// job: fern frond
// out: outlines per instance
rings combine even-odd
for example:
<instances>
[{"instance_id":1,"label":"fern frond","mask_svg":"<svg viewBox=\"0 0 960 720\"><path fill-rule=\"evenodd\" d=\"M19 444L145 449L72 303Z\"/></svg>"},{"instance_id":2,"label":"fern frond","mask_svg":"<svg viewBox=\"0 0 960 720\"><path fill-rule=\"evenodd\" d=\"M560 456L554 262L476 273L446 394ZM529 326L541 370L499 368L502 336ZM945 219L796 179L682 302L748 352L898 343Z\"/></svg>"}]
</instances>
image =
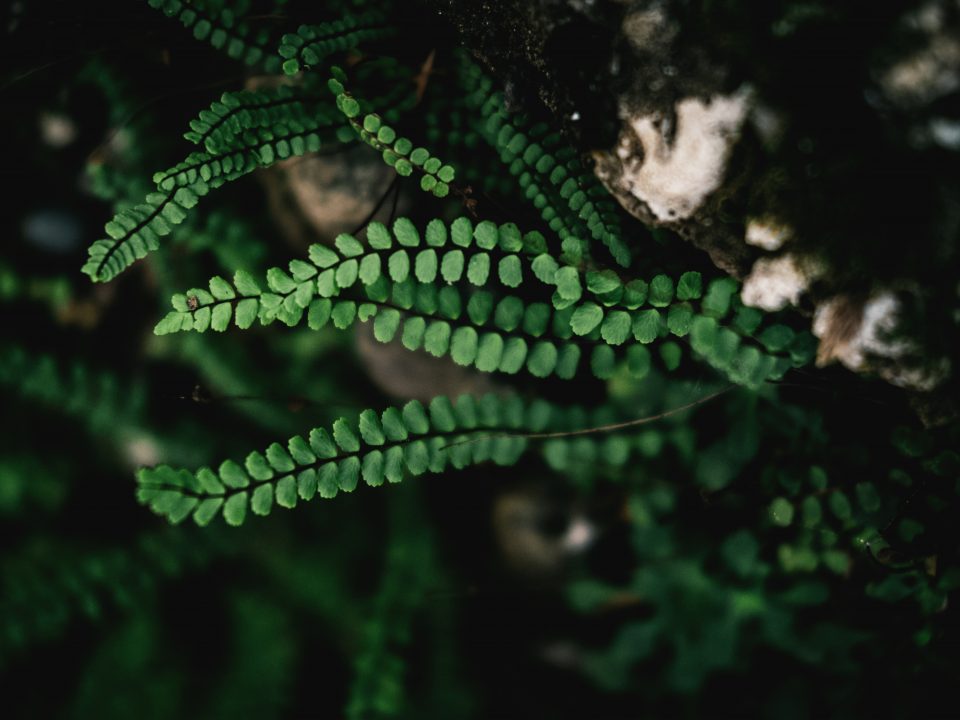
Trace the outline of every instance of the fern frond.
<instances>
[{"instance_id":1,"label":"fern frond","mask_svg":"<svg viewBox=\"0 0 960 720\"><path fill-rule=\"evenodd\" d=\"M249 130L294 124L305 127L310 126L315 115L329 105L328 97L301 87L282 85L277 87L263 90L245 90L225 93L207 109L200 112L198 117L190 122L190 130L184 136L188 141L201 146L212 156L237 149L237 137Z\"/></svg>"},{"instance_id":2,"label":"fern frond","mask_svg":"<svg viewBox=\"0 0 960 720\"><path fill-rule=\"evenodd\" d=\"M288 613L274 601L253 593L242 592L234 594L229 600L228 617L232 631L230 647L219 677L215 682L210 699L199 714L205 718L225 720L238 717L281 718L288 705L297 668L299 632Z\"/></svg>"},{"instance_id":3,"label":"fern frond","mask_svg":"<svg viewBox=\"0 0 960 720\"><path fill-rule=\"evenodd\" d=\"M31 641L48 639L60 633L75 616L82 614L95 621L111 608L131 609L162 580L179 576L206 564L223 549L219 537L205 533L164 532L143 535L134 541L133 547L78 553L68 545L55 547L39 546L5 558L0 572L3 588L0 598L0 657L28 645Z\"/></svg>"},{"instance_id":4,"label":"fern frond","mask_svg":"<svg viewBox=\"0 0 960 720\"><path fill-rule=\"evenodd\" d=\"M232 322L244 330L258 320L265 326L278 319L292 327L305 319L313 330L332 322L340 330L373 318L374 338L387 343L399 334L408 350L422 347L435 356L449 355L460 365L474 365L481 370L514 373L523 368L538 377L573 378L581 357L588 355L592 372L603 380L612 375L620 358L633 378L643 379L652 364L646 345L656 342L664 368L675 371L681 361L682 348L665 337L687 338L700 314L712 320L725 316L734 301L735 282L723 278L712 282L700 307L695 304L703 292L700 273L687 272L676 282L661 273L648 283L637 279L624 283L611 271L581 273L540 251L545 244L538 232L523 234L511 223L498 226L487 220L476 225L463 216L448 226L436 219L427 224L424 238L406 217L395 221L392 234L380 223L370 223L367 234L368 247L349 235L339 235L334 249L314 244L308 261L293 260L288 271L273 267L267 274L266 292L247 272L238 272L232 283L221 277L212 278L208 289L195 289L173 297L174 308L155 328L157 334L187 331L226 330ZM726 327L722 336L708 336L701 322L693 349L732 381L753 386L781 377L792 364L782 353L789 353L795 365L808 361L804 337L779 324L760 336L766 354L751 341L741 348L742 338L749 338L756 326L734 320L740 334ZM555 289L552 303L525 302L512 294L496 298L487 288L495 276L504 289L519 288L526 274ZM452 284L465 282L481 289L465 294ZM594 298L580 303L585 287ZM363 295L348 293L359 286Z\"/></svg>"},{"instance_id":5,"label":"fern frond","mask_svg":"<svg viewBox=\"0 0 960 720\"><path fill-rule=\"evenodd\" d=\"M162 12L169 17L175 17L200 41L206 41L215 48L224 52L232 59L241 61L250 66L261 65L266 74L275 74L281 70L281 61L271 50L272 43L269 31L264 28L254 30L241 18L236 17L234 11L217 3L200 0L147 0L150 6Z\"/></svg>"},{"instance_id":6,"label":"fern frond","mask_svg":"<svg viewBox=\"0 0 960 720\"><path fill-rule=\"evenodd\" d=\"M141 416L146 398L146 387L140 383L124 385L115 374L108 372L93 373L86 365L75 361L64 367L52 355L32 353L16 345L0 345L0 383L25 397L57 409L82 420L94 432L107 433L130 426Z\"/></svg>"},{"instance_id":7,"label":"fern frond","mask_svg":"<svg viewBox=\"0 0 960 720\"><path fill-rule=\"evenodd\" d=\"M413 615L423 602L429 580L435 572L431 538L427 529L427 521L418 510L417 499L407 492L389 505L391 531L382 579L377 593L375 607L364 629L363 646L355 662L355 674L345 712L347 718L362 720L400 715L405 705L403 677L406 663L400 651L411 642Z\"/></svg>"},{"instance_id":8,"label":"fern frond","mask_svg":"<svg viewBox=\"0 0 960 720\"><path fill-rule=\"evenodd\" d=\"M81 269L95 281L108 282L135 262L158 248L160 239L173 232L174 227L186 219L188 210L210 191L251 172L258 167L266 167L278 161L316 151L324 144L320 134L325 130L332 135L342 124L318 112L300 121L290 118L287 123L243 131L238 143L220 153L193 152L180 164L153 176L159 191L148 195L145 203L121 211L104 226L109 238L96 240L88 250L89 259Z\"/></svg>"},{"instance_id":9,"label":"fern frond","mask_svg":"<svg viewBox=\"0 0 960 720\"><path fill-rule=\"evenodd\" d=\"M395 169L399 176L409 176L416 172L421 176L420 188L440 199L447 196L456 173L453 167L432 156L426 148L415 147L408 138L402 137L376 113L368 112L364 114L364 105L345 89L346 76L342 69L334 67L328 85L335 97L338 108L348 120L354 131L361 140L381 153L384 162Z\"/></svg>"},{"instance_id":10,"label":"fern frond","mask_svg":"<svg viewBox=\"0 0 960 720\"><path fill-rule=\"evenodd\" d=\"M69 470L67 464L60 459L47 457L41 458L35 455L6 452L0 459L0 517L13 518L20 513L49 512L60 507L67 496L67 481Z\"/></svg>"},{"instance_id":11,"label":"fern frond","mask_svg":"<svg viewBox=\"0 0 960 720\"><path fill-rule=\"evenodd\" d=\"M157 328L158 334L187 330L225 330L233 316L241 329L258 316L265 325L277 317L292 325L299 321L292 316L308 307L315 295L325 298L336 297L358 284L382 292L388 282L403 283L412 278L425 285L442 282L450 284L466 280L472 285L482 287L495 277L503 287L516 288L523 282L521 250L541 247L543 238L536 231L523 235L514 224L497 225L487 221L474 226L469 219L462 217L447 225L437 218L428 222L423 238L410 220L401 217L393 223L392 232L379 222L370 223L367 229L367 246L349 234L341 234L336 238L335 249L321 245L310 246L309 261L295 260L290 263L289 272L273 267L267 274L268 293L264 294L254 279L245 272L237 273L232 284L220 277L210 279L210 291L194 290L174 298L174 310Z\"/></svg>"},{"instance_id":12,"label":"fern frond","mask_svg":"<svg viewBox=\"0 0 960 720\"><path fill-rule=\"evenodd\" d=\"M395 35L396 29L387 23L383 13L376 11L369 11L355 16L347 15L337 20L316 25L304 25L298 28L297 32L284 35L279 48L279 55L284 58L283 71L289 75L294 75L304 68L310 69L321 64L325 58L332 54L356 48L364 41L382 39Z\"/></svg>"},{"instance_id":13,"label":"fern frond","mask_svg":"<svg viewBox=\"0 0 960 720\"><path fill-rule=\"evenodd\" d=\"M493 81L483 73L477 65L464 58L462 77L469 92L467 106L479 114L477 129L483 138L499 152L501 159L518 182L525 196L540 212L543 219L562 241L564 262L577 265L584 256L586 239L602 240L619 266L630 266L630 252L622 238L617 214L606 190L581 163L575 150L564 143L560 134L552 131L545 123L532 124L524 118L512 115L503 108L502 94L493 90Z\"/></svg>"},{"instance_id":14,"label":"fern frond","mask_svg":"<svg viewBox=\"0 0 960 720\"><path fill-rule=\"evenodd\" d=\"M40 302L47 305L51 311L61 308L68 303L72 295L71 283L68 279L62 276L43 277L26 275L5 262L0 260L0 302L9 303L23 300Z\"/></svg>"},{"instance_id":15,"label":"fern frond","mask_svg":"<svg viewBox=\"0 0 960 720\"><path fill-rule=\"evenodd\" d=\"M227 459L216 471L203 467L197 473L161 466L138 472L138 499L175 524L192 515L196 524L207 525L220 511L229 525L242 525L249 509L256 515L269 515L274 503L288 509L314 497L333 498L340 492L353 492L361 478L370 486L400 482L407 471L413 475L442 471L448 463L457 468L489 460L500 465L514 464L527 445L524 438L506 435L490 437L489 433L542 427L550 421L551 407L539 401L526 409L519 399L506 400L490 394L479 401L470 396L460 396L455 404L443 396L432 400L428 411L417 401L409 401L402 409L389 408L380 415L370 409L363 412L357 425L342 418L333 424L332 435L322 428L312 430L307 441L296 435L284 446L274 442L264 453L252 452L242 464ZM475 437L478 442L445 449L450 442Z\"/></svg>"}]
</instances>

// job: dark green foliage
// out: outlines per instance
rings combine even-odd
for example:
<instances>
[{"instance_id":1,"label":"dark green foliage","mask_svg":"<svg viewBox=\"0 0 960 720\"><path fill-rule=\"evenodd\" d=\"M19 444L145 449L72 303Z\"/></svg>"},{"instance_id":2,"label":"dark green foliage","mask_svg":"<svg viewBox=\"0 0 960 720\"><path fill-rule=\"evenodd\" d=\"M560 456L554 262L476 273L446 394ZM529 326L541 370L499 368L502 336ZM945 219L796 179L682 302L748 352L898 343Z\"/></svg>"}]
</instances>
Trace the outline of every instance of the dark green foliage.
<instances>
[{"instance_id":1,"label":"dark green foliage","mask_svg":"<svg viewBox=\"0 0 960 720\"><path fill-rule=\"evenodd\" d=\"M283 67L284 72L291 75L300 71L302 66L309 68L319 65L327 56L354 48L364 42L389 37L395 33L395 28L387 23L385 17L380 13L374 11L355 16L350 16L328 23L310 26L304 25L299 27L297 32L284 35L279 46L279 55L284 58Z\"/></svg>"},{"instance_id":2,"label":"dark green foliage","mask_svg":"<svg viewBox=\"0 0 960 720\"><path fill-rule=\"evenodd\" d=\"M36 678L63 677L60 697L19 699L12 716L120 717L573 717L761 715L867 714L875 677L899 693L890 712L921 717L911 700L953 673L959 459L956 421L929 428L914 422L902 398L869 381L813 369L816 342L798 313L767 314L742 304L739 286L662 231L654 239L619 209L590 171L589 146L556 126L552 115L524 96L522 79L490 75L453 44L458 35L419 6L346 2L316 8L280 1L147 0L162 28L130 69L101 52L63 75L103 101L111 142L84 162L96 226L112 215L82 268L92 281L121 281L94 288L71 269L80 263L22 244L0 261L0 309L9 331L0 350L5 432L0 440L0 508L5 544L0 563L0 662L18 699ZM357 197L361 212L334 231L287 232L289 187L275 181L298 163L315 163L318 178L372 166L390 181L388 194L369 202L353 175L324 198ZM211 45L244 79L205 65ZM23 159L35 195L44 163ZM34 99L38 117L61 100Z\"/></svg>"},{"instance_id":3,"label":"dark green foliage","mask_svg":"<svg viewBox=\"0 0 960 720\"><path fill-rule=\"evenodd\" d=\"M39 640L48 640L59 635L77 614L95 621L117 607L128 610L143 602L156 590L156 585L166 578L175 577L204 565L217 551L216 536L194 536L164 531L140 537L127 549L112 548L84 553L69 547L45 547L42 543L17 555L6 557L0 570L2 622L0 626L0 664L4 663L10 653Z\"/></svg>"},{"instance_id":4,"label":"dark green foliage","mask_svg":"<svg viewBox=\"0 0 960 720\"><path fill-rule=\"evenodd\" d=\"M195 39L207 42L231 58L249 65L262 65L264 72L273 73L280 69L280 58L270 52L270 35L263 29L253 31L242 17L238 17L232 9L215 0L148 0L150 6L161 11L166 15L178 19L192 34Z\"/></svg>"}]
</instances>

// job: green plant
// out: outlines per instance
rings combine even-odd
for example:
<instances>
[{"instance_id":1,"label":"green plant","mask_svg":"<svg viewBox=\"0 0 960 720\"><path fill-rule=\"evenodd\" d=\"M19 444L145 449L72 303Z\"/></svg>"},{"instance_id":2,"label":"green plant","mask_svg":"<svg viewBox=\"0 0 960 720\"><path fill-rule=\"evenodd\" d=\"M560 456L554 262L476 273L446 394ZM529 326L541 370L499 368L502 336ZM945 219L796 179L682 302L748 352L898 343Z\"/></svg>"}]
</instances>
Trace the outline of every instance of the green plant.
<instances>
[{"instance_id":1,"label":"green plant","mask_svg":"<svg viewBox=\"0 0 960 720\"><path fill-rule=\"evenodd\" d=\"M246 2L149 0L149 5L181 23L194 37L271 79L224 93L191 121L184 138L197 148L150 179L148 166L169 164L169 143L153 141L149 117L128 118L131 89L94 59L82 72L109 101L113 121L132 136L125 162L90 163L91 189L115 209L82 268L91 281L118 283L145 259L151 290L140 315L154 322L151 361L190 368L210 389L193 397L211 413L179 426L147 401L158 385L144 367L91 371L71 357L60 363L14 339L0 348L0 381L27 402L78 417L93 438L105 438L136 465L136 500L172 524L215 525L142 536L151 549L86 557L74 575L56 566L46 580L25 579L26 559L1 569L12 594L1 649L60 632L76 606L92 616L111 604L138 605L160 578L199 564L242 557L331 633L355 674L345 706L349 717L440 716L459 702L443 689L407 691L405 670L430 588L450 576L425 504L421 475L482 472L506 477L517 464L585 499L615 493L626 567L596 572L585 560L562 589L565 600L588 621L616 617L580 648L576 672L609 693L633 693L654 672L651 706L695 695L724 674L746 676L758 656L855 677L858 658L882 658L884 648L861 613L889 619L909 605L913 614L899 640L918 656L943 635L935 618L960 579L948 550L957 498L957 427L891 430L888 415L862 426L849 422L844 399L825 408L790 386L825 391L808 373L817 343L796 315L763 313L741 302L738 282L676 251L678 242L626 222L580 152L540 108L513 113L494 79L458 47L418 45L400 6L343 7L340 15L297 27L291 16L272 27ZM377 154L412 198L407 215L376 222L376 209L356 230L313 243L295 260L280 260L272 228L228 195L255 171L356 148ZM206 701L211 715L236 715L242 685L263 682L262 713L280 714L291 667L304 648L272 591L244 587L227 601L237 655ZM374 339L491 377L492 390L369 406L377 391L357 388L348 333L365 327ZM356 533L356 505L311 552L284 524L266 551L248 531L258 517L320 499L345 503L368 488L385 496L390 533ZM148 674L150 648L162 640L135 612L93 663L78 707L90 707L114 653L127 653ZM29 281L2 265L0 302L62 305L72 294L68 283ZM44 471L11 454L9 507L60 507L57 490L28 491L24 476ZM360 611L349 608L371 583L347 578L354 558L369 559L372 546L384 559L379 588ZM769 704L803 702L795 686L763 695ZM172 305L155 319L146 308L162 292ZM451 654L439 624L436 659ZM364 537L334 546L337 531ZM835 600L837 619L818 611Z\"/></svg>"}]
</instances>

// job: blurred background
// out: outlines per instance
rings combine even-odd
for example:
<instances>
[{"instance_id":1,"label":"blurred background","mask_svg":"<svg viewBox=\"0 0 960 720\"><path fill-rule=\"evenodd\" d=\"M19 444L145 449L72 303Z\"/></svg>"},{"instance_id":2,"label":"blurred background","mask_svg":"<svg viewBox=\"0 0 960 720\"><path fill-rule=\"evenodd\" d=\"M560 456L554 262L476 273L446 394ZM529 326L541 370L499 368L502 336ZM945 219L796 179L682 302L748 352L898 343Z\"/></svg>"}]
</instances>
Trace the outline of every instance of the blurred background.
<instances>
[{"instance_id":1,"label":"blurred background","mask_svg":"<svg viewBox=\"0 0 960 720\"><path fill-rule=\"evenodd\" d=\"M307 503L238 528L171 526L135 501L134 469L148 464L200 467L403 399L520 389L566 404L598 405L605 385L594 379L571 383L475 374L429 356L375 343L362 326L354 333L273 327L240 332L154 336L172 294L243 267L256 274L374 219L452 217L463 212L456 199L441 204L396 176L370 149L351 142L263 170L218 190L153 255L110 283L93 284L79 271L106 221L153 190L152 173L178 163L191 149L181 137L193 117L226 90L269 85L275 79L252 74L143 2L2 2L3 249L0 253L0 714L8 718L368 718L539 718L948 716L958 670L956 590L957 431L923 431L902 395L881 381L850 382L842 370L792 374L777 387L733 393L623 436L585 440L564 455L547 444L512 468L482 466ZM488 147L467 145L453 74L452 34L437 15L420 6L407 9L409 23L435 43L434 73L424 100L426 127L413 128L455 160L493 220L541 225ZM637 418L674 408L705 394L714 378L693 364L668 377L656 370L642 386L617 377L607 384L608 401ZM254 0L235 4L251 23L278 37L307 18L335 16L338 8ZM635 222L634 242L653 242L655 261L717 274L705 259L668 233L652 237ZM399 73L415 78L426 58L419 43L398 43ZM629 463L610 460L630 448Z\"/></svg>"}]
</instances>

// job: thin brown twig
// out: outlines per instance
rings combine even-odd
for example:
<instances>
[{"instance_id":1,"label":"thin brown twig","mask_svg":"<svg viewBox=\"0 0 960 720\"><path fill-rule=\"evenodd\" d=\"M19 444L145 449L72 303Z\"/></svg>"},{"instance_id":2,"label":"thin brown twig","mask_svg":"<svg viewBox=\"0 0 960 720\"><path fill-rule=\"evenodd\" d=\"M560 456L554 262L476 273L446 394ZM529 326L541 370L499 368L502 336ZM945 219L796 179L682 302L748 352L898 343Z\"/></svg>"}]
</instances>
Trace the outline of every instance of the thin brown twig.
<instances>
[{"instance_id":1,"label":"thin brown twig","mask_svg":"<svg viewBox=\"0 0 960 720\"><path fill-rule=\"evenodd\" d=\"M499 437L519 437L532 440L549 439L606 433L646 424L657 421L708 402L734 389L737 385L731 384L715 392L691 402L656 414L632 420L570 431L531 433L521 433L499 432L466 439L444 446L442 450L487 439Z\"/></svg>"}]
</instances>

